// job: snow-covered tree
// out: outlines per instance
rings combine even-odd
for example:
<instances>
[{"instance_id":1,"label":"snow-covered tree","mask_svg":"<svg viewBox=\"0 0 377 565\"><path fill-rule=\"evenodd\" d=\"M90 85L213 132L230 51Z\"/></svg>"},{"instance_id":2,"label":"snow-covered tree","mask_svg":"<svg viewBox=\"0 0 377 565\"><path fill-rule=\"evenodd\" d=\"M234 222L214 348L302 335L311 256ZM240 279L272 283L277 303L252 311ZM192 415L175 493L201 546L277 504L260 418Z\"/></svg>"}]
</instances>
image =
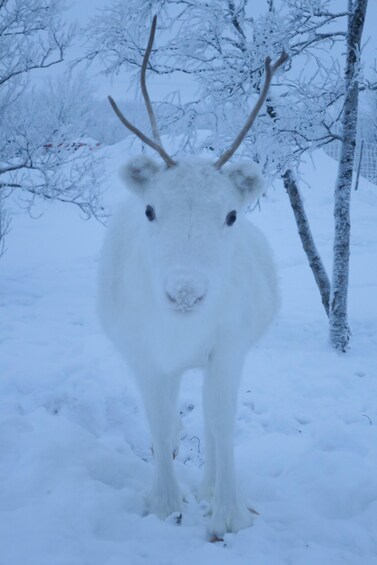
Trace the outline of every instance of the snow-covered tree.
<instances>
[{"instance_id":1,"label":"snow-covered tree","mask_svg":"<svg viewBox=\"0 0 377 565\"><path fill-rule=\"evenodd\" d=\"M90 104L91 94L80 79L72 80L64 77L41 91L25 89L4 113L2 124L1 151L0 187L10 195L12 189L22 189L24 203L26 198L30 205L38 197L72 203L80 207L86 216L100 213L98 182L101 176L102 161L96 157L96 144L92 139L87 139L90 120Z\"/></svg>"},{"instance_id":2,"label":"snow-covered tree","mask_svg":"<svg viewBox=\"0 0 377 565\"><path fill-rule=\"evenodd\" d=\"M87 146L77 143L85 133L88 107L88 92L83 96L84 84L73 81L66 78L42 91L29 85L32 71L47 69L62 62L73 37L74 29L63 20L64 3L57 0L0 0L0 117L1 121L0 136L0 189L3 214L5 199L16 190L22 190L31 205L37 196L49 199L57 199L76 204L88 215L98 212L98 198L95 181L98 177L98 166ZM0 235L4 236L4 229Z\"/></svg>"},{"instance_id":3,"label":"snow-covered tree","mask_svg":"<svg viewBox=\"0 0 377 565\"><path fill-rule=\"evenodd\" d=\"M37 69L45 69L63 61L67 49L71 42L74 31L72 26L67 26L62 17L65 3L58 0L0 0L0 50L1 54L0 67L0 84L2 96L6 90L9 100L14 99L27 82L30 71Z\"/></svg>"},{"instance_id":4,"label":"snow-covered tree","mask_svg":"<svg viewBox=\"0 0 377 565\"><path fill-rule=\"evenodd\" d=\"M265 13L254 15L254 3L244 0L214 0L210 2L178 0L130 0L126 3L117 0L97 16L88 28L87 61L100 60L105 74L114 74L124 70L138 77L147 39L148 28L146 24L154 14L158 14L160 26L157 46L152 50L149 73L190 75L196 81L198 96L188 103L180 103L179 98L170 106L171 114L162 121L162 130L183 134L180 150L199 152L205 147L219 153L233 140L244 123L253 99L259 94L266 55L276 57L284 48L291 56L284 72L276 78L273 91L253 128L246 137L241 153L261 163L265 174L282 177L292 205L302 243L318 286L326 313L330 315L330 281L314 242L302 201L295 171L303 155L335 140L343 141L344 135L339 133L339 125L345 117L349 83L344 78L341 64L344 47L349 39L346 21L352 21L358 2L344 1L344 10L334 11L332 2L328 0L267 0ZM204 142L196 140L197 129L206 129L212 132Z\"/></svg>"},{"instance_id":5,"label":"snow-covered tree","mask_svg":"<svg viewBox=\"0 0 377 565\"><path fill-rule=\"evenodd\" d=\"M336 349L343 351L347 349L350 337L347 313L348 282L350 246L350 202L356 141L359 90L358 79L361 40L368 0L348 0L349 8L348 23L346 43L347 51L344 78L345 94L342 118L341 153L339 163L338 175L335 190L334 215L335 222L333 270L330 305L330 338L333 345Z\"/></svg>"},{"instance_id":6,"label":"snow-covered tree","mask_svg":"<svg viewBox=\"0 0 377 565\"><path fill-rule=\"evenodd\" d=\"M265 55L269 55L275 60L284 48L290 52L290 62L285 73L279 76L280 88L274 88L273 96L245 141L244 153L262 162L266 173L273 174L281 171L304 152L337 138L333 128L334 116L331 112L331 107L341 95L342 83L340 69L335 56L326 67L323 63L323 54L326 47L329 51L346 36L339 25L347 12L330 12L330 1L284 0L266 2L267 11L255 18L253 3L246 0L214 0L208 3L197 0L186 1L182 0L148 1L131 0L126 3L117 1L94 18L88 30L87 61L100 60L105 73L133 72L136 79L141 65L148 32L147 23L155 12L159 19L159 35L151 56L149 71L160 75L178 73L191 76L196 82L198 95L195 100L182 104L177 100L171 116L174 131L184 134L183 145L196 152L202 149L202 144L195 144L195 135L199 127L209 129L212 133L204 143L220 153L235 136L244 122L254 97L258 94L263 73ZM162 127L169 131L169 120L166 115ZM298 75L298 69L306 69Z\"/></svg>"}]
</instances>

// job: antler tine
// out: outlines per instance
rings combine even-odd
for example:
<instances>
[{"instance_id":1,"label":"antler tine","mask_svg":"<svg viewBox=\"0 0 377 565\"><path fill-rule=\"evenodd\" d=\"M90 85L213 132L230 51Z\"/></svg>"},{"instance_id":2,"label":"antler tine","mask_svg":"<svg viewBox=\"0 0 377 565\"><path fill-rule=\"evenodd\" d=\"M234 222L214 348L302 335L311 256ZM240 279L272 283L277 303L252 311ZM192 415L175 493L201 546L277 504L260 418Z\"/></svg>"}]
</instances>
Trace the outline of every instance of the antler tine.
<instances>
[{"instance_id":1,"label":"antler tine","mask_svg":"<svg viewBox=\"0 0 377 565\"><path fill-rule=\"evenodd\" d=\"M154 149L163 159L168 167L170 168L176 165L175 161L167 154L163 147L154 141L149 138L144 134L135 126L127 120L111 96L108 96L108 99L115 113L123 124L127 128L131 131L138 137L147 145Z\"/></svg>"},{"instance_id":2,"label":"antler tine","mask_svg":"<svg viewBox=\"0 0 377 565\"><path fill-rule=\"evenodd\" d=\"M276 71L288 58L288 55L284 50L278 59L272 64L269 55L265 60L265 81L259 97L245 124L230 147L219 157L215 164L216 169L219 169L231 158L238 148L247 134L254 122L265 100L271 83L272 78Z\"/></svg>"},{"instance_id":3,"label":"antler tine","mask_svg":"<svg viewBox=\"0 0 377 565\"><path fill-rule=\"evenodd\" d=\"M146 85L146 71L149 59L150 54L154 41L155 32L157 23L157 18L156 14L153 18L148 42L147 47L145 52L141 69L141 88L143 96L146 106L152 129L154 139L162 148L162 144L155 116L152 107Z\"/></svg>"},{"instance_id":4,"label":"antler tine","mask_svg":"<svg viewBox=\"0 0 377 565\"><path fill-rule=\"evenodd\" d=\"M163 159L169 169L177 164L167 153L164 148L163 148L151 102L147 91L145 77L149 56L152 48L157 22L157 16L154 16L152 22L148 43L143 60L141 72L141 87L143 96L147 109L152 129L154 141L144 134L125 117L111 96L107 97L115 113L124 126L138 137L147 145L156 151Z\"/></svg>"}]
</instances>

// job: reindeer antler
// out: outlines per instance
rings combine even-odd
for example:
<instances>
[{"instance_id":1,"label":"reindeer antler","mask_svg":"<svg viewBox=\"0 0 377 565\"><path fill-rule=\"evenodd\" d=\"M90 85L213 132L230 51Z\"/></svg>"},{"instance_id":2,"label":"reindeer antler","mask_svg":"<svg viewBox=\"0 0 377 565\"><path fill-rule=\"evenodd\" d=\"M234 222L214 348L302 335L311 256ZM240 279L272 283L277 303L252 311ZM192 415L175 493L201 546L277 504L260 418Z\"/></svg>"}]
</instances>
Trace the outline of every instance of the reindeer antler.
<instances>
[{"instance_id":1,"label":"reindeer antler","mask_svg":"<svg viewBox=\"0 0 377 565\"><path fill-rule=\"evenodd\" d=\"M250 129L256 118L266 98L271 82L272 78L276 71L288 58L288 55L284 50L278 59L271 66L271 58L266 56L265 63L265 81L262 90L258 99L245 124L230 147L219 157L215 164L216 169L220 169L233 155L240 145Z\"/></svg>"},{"instance_id":2,"label":"reindeer antler","mask_svg":"<svg viewBox=\"0 0 377 565\"><path fill-rule=\"evenodd\" d=\"M151 125L154 141L144 134L135 126L127 120L111 96L108 96L109 101L115 113L123 124L146 144L158 152L165 162L168 167L170 168L176 165L175 161L169 156L163 147L160 136L155 116L152 107L146 85L146 71L151 50L153 45L157 22L157 18L156 14L153 18L148 43L144 56L141 71L141 88Z\"/></svg>"},{"instance_id":3,"label":"reindeer antler","mask_svg":"<svg viewBox=\"0 0 377 565\"><path fill-rule=\"evenodd\" d=\"M177 164L167 153L163 147L160 136L154 112L153 111L146 85L146 71L153 44L157 22L156 14L153 18L147 46L145 52L141 69L141 88L151 125L154 141L144 134L125 117L111 96L107 96L114 111L121 122L147 145L159 153L169 168L173 167ZM261 92L258 99L245 124L230 147L219 158L215 163L215 168L219 169L231 158L242 142L253 124L266 98L271 82L272 78L276 71L288 58L287 53L283 51L279 58L272 65L270 56L265 58L265 81Z\"/></svg>"},{"instance_id":4,"label":"reindeer antler","mask_svg":"<svg viewBox=\"0 0 377 565\"><path fill-rule=\"evenodd\" d=\"M162 144L156 120L152 107L146 85L146 71L149 58L150 54L154 41L155 33L157 22L157 17L156 15L153 17L150 34L146 50L144 56L141 71L141 88L143 96L146 106L152 129L154 139L162 148Z\"/></svg>"}]
</instances>

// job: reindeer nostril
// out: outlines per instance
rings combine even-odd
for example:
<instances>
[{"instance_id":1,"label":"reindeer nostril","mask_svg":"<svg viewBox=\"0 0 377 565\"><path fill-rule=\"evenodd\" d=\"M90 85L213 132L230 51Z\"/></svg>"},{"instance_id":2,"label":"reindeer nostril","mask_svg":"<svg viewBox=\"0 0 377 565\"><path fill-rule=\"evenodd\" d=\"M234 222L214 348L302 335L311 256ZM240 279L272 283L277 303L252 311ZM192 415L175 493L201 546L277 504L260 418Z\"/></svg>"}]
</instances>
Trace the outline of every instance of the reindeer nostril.
<instances>
[{"instance_id":1,"label":"reindeer nostril","mask_svg":"<svg viewBox=\"0 0 377 565\"><path fill-rule=\"evenodd\" d=\"M203 300L204 296L199 296L195 293L187 292L182 292L174 296L167 292L167 296L170 301L174 303L179 303L194 304Z\"/></svg>"},{"instance_id":2,"label":"reindeer nostril","mask_svg":"<svg viewBox=\"0 0 377 565\"><path fill-rule=\"evenodd\" d=\"M168 299L174 306L176 310L186 311L190 310L202 301L205 295L206 290L204 284L194 280L170 277L167 282L165 290Z\"/></svg>"}]
</instances>

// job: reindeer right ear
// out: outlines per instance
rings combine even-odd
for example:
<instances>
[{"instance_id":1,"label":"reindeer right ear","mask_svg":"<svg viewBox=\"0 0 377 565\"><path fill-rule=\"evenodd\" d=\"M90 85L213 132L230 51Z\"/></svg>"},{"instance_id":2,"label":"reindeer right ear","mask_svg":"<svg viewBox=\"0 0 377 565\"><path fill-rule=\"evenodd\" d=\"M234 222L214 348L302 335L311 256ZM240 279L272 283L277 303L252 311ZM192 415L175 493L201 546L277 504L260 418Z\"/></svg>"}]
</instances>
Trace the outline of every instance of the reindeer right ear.
<instances>
[{"instance_id":1,"label":"reindeer right ear","mask_svg":"<svg viewBox=\"0 0 377 565\"><path fill-rule=\"evenodd\" d=\"M143 155L132 159L120 169L120 175L130 190L140 193L146 189L159 170L159 167L153 159Z\"/></svg>"}]
</instances>

